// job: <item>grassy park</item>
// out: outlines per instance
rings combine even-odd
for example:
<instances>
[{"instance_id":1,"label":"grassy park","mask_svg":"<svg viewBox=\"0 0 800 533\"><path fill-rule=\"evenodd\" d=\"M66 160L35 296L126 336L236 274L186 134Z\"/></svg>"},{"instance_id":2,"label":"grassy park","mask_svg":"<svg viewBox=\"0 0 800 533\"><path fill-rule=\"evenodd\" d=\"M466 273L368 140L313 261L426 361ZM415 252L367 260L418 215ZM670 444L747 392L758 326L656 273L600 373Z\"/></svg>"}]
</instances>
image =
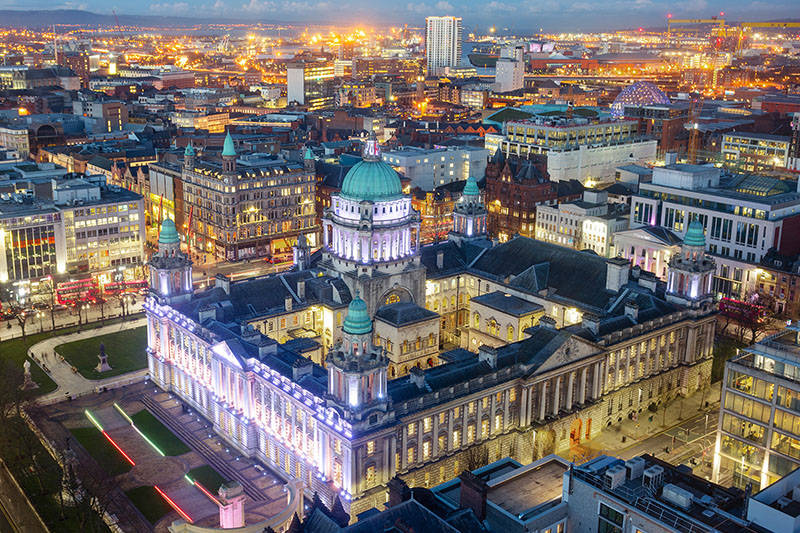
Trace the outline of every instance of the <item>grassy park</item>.
<instances>
[{"instance_id":1,"label":"grassy park","mask_svg":"<svg viewBox=\"0 0 800 533\"><path fill-rule=\"evenodd\" d=\"M191 450L165 426L147 410L143 410L131 416L131 418L138 429L149 439L167 456L176 456L181 455Z\"/></svg>"},{"instance_id":2,"label":"grassy park","mask_svg":"<svg viewBox=\"0 0 800 533\"><path fill-rule=\"evenodd\" d=\"M62 344L56 347L56 352L77 369L84 378L95 380L111 377L141 369L147 366L146 351L146 326L136 328ZM101 373L97 372L95 368L99 361L100 343L104 344L105 350L111 370Z\"/></svg>"},{"instance_id":3,"label":"grassy park","mask_svg":"<svg viewBox=\"0 0 800 533\"><path fill-rule=\"evenodd\" d=\"M173 510L169 505L158 493L152 486L142 486L124 492L126 495L151 524L155 524L164 516Z\"/></svg>"},{"instance_id":4,"label":"grassy park","mask_svg":"<svg viewBox=\"0 0 800 533\"><path fill-rule=\"evenodd\" d=\"M204 487L214 494L216 494L220 486L228 481L209 465L204 465L190 470L187 474L189 478L200 483Z\"/></svg>"},{"instance_id":5,"label":"grassy park","mask_svg":"<svg viewBox=\"0 0 800 533\"><path fill-rule=\"evenodd\" d=\"M75 438L109 475L114 476L130 471L131 466L106 438L94 427L82 427L69 430Z\"/></svg>"}]
</instances>

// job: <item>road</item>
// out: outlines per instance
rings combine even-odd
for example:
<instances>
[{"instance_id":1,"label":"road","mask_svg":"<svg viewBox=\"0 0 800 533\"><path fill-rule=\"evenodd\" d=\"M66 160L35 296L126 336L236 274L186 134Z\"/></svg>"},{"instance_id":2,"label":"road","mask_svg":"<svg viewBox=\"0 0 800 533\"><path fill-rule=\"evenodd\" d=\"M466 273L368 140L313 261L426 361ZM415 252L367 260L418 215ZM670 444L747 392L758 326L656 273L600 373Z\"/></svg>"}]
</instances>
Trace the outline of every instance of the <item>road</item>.
<instances>
[{"instance_id":1,"label":"road","mask_svg":"<svg viewBox=\"0 0 800 533\"><path fill-rule=\"evenodd\" d=\"M714 447L720 408L716 407L688 418L676 425L638 442L616 453L620 458L627 459L648 453L668 462L676 465L684 463L694 469L694 473L702 477L710 478ZM693 459L697 461L697 465L691 463Z\"/></svg>"}]
</instances>

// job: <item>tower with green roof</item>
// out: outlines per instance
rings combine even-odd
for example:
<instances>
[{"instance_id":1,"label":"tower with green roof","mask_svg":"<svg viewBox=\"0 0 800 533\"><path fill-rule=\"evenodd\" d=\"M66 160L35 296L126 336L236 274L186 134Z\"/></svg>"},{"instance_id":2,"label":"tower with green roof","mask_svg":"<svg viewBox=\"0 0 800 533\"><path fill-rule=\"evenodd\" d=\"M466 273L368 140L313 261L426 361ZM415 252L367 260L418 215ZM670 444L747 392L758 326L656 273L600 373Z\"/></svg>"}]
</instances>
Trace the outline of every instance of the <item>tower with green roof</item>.
<instances>
[{"instance_id":1,"label":"tower with green roof","mask_svg":"<svg viewBox=\"0 0 800 533\"><path fill-rule=\"evenodd\" d=\"M191 297L192 291L192 262L180 248L180 237L176 226L173 220L166 217L161 223L158 241L158 252L152 256L148 263L150 276L149 282L151 294L161 302L170 304L182 302Z\"/></svg>"},{"instance_id":2,"label":"tower with green roof","mask_svg":"<svg viewBox=\"0 0 800 533\"><path fill-rule=\"evenodd\" d=\"M361 421L366 415L376 411L386 410L387 402L387 379L388 359L381 347L372 344L373 325L366 303L357 292L348 307L347 312L342 328L342 341L332 348L327 357L328 379L328 393L344 414L344 418L351 422Z\"/></svg>"},{"instance_id":3,"label":"tower with green roof","mask_svg":"<svg viewBox=\"0 0 800 533\"><path fill-rule=\"evenodd\" d=\"M184 166L188 169L194 168L196 154L192 144L191 139L184 150Z\"/></svg>"},{"instance_id":4,"label":"tower with green roof","mask_svg":"<svg viewBox=\"0 0 800 533\"><path fill-rule=\"evenodd\" d=\"M450 235L450 239L460 243L466 240L487 238L487 210L481 199L481 192L474 177L469 176L462 191L462 195L454 207L453 218L453 229Z\"/></svg>"},{"instance_id":5,"label":"tower with green roof","mask_svg":"<svg viewBox=\"0 0 800 533\"><path fill-rule=\"evenodd\" d=\"M236 160L237 156L233 140L229 131L225 138L222 151L223 169L223 173L234 173L236 170Z\"/></svg>"},{"instance_id":6,"label":"tower with green roof","mask_svg":"<svg viewBox=\"0 0 800 533\"><path fill-rule=\"evenodd\" d=\"M420 223L419 213L412 208L410 196L404 193L399 174L383 159L378 141L373 132L364 142L361 161L352 167L343 180L341 191L331 195L331 204L323 216L323 256L320 266L327 269L330 274L342 278L352 292L360 291L371 317L383 305L400 301L424 302L425 272L419 257L420 241L419 237Z\"/></svg>"},{"instance_id":7,"label":"tower with green roof","mask_svg":"<svg viewBox=\"0 0 800 533\"><path fill-rule=\"evenodd\" d=\"M715 261L705 253L705 239L703 222L695 218L689 224L680 253L673 256L669 261L666 299L673 303L696 309L709 304L713 301L713 290L712 286L715 269Z\"/></svg>"}]
</instances>

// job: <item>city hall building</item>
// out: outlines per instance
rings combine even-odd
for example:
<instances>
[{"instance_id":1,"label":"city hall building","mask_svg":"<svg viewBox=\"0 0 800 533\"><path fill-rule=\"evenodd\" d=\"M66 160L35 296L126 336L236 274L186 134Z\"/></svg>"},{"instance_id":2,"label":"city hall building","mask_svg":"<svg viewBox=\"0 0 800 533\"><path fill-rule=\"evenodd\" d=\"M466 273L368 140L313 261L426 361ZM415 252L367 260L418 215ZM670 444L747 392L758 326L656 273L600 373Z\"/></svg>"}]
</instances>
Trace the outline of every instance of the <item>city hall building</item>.
<instances>
[{"instance_id":1,"label":"city hall building","mask_svg":"<svg viewBox=\"0 0 800 533\"><path fill-rule=\"evenodd\" d=\"M432 486L486 461L509 455L524 463L575 446L613 424L638 417L647 407L698 390L710 377L714 325L709 283L715 264L703 254L703 227L692 225L680 255L671 259L667 285L621 261L518 237L498 246L485 239L486 211L475 183L469 183L456 207L454 230L448 242L420 248L417 240L419 221L392 168L381 160L377 141L366 142L363 161L350 170L324 219L324 249L311 255L302 238L296 247L294 271L233 282L219 275L215 286L194 293L191 288L191 262L180 249L180 239L172 220L162 222L158 253L150 260L151 294L147 300L149 373L155 384L174 393L212 422L218 435L244 455L255 457L284 476L302 480L309 494L317 492L329 506L338 496L352 516L386 502L388 481L397 475L413 486ZM439 353L441 335L463 348Z\"/></svg>"}]
</instances>

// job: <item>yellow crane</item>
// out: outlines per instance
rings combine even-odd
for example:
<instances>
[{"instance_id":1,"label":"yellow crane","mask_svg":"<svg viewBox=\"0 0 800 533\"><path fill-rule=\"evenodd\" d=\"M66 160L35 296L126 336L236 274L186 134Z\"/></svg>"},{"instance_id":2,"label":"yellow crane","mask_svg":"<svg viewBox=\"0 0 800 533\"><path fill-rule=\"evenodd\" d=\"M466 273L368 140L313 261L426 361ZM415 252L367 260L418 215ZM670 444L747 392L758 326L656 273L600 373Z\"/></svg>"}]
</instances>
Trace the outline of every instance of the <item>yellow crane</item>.
<instances>
[{"instance_id":1,"label":"yellow crane","mask_svg":"<svg viewBox=\"0 0 800 533\"><path fill-rule=\"evenodd\" d=\"M743 22L738 25L738 37L735 51L737 55L741 52L744 42L746 32L752 31L753 28L770 28L774 29L793 28L800 28L800 22Z\"/></svg>"},{"instance_id":2,"label":"yellow crane","mask_svg":"<svg viewBox=\"0 0 800 533\"><path fill-rule=\"evenodd\" d=\"M709 24L718 26L717 30L722 31L725 27L725 19L713 17L709 19L674 19L668 16L668 36L671 35L672 26L676 24L698 25L703 24Z\"/></svg>"}]
</instances>

